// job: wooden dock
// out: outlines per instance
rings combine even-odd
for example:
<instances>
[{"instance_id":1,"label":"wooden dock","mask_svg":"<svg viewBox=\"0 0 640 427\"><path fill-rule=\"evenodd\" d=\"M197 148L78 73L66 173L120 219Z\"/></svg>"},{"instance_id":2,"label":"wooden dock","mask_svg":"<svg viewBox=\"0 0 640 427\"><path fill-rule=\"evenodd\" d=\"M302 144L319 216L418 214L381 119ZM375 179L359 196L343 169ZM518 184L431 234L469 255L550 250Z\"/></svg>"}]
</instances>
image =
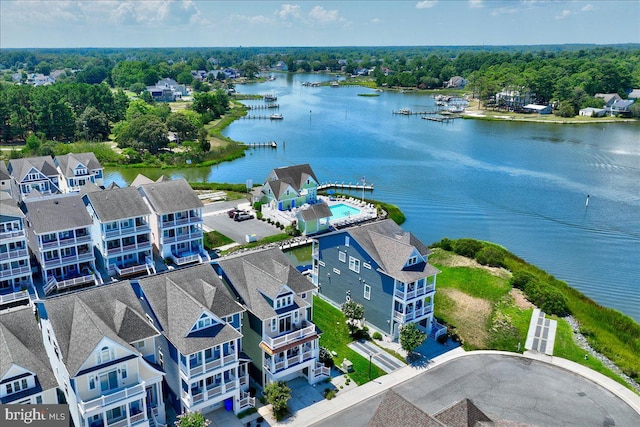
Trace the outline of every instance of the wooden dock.
<instances>
[{"instance_id":1,"label":"wooden dock","mask_svg":"<svg viewBox=\"0 0 640 427\"><path fill-rule=\"evenodd\" d=\"M253 110L272 109L279 109L279 104L267 104L263 105L251 105L247 106L248 109Z\"/></svg>"},{"instance_id":2,"label":"wooden dock","mask_svg":"<svg viewBox=\"0 0 640 427\"><path fill-rule=\"evenodd\" d=\"M402 110L398 110L392 111L392 114L399 115L408 115L406 116L415 115L426 115L437 114L441 111L436 110L416 111L411 110L407 109L400 109Z\"/></svg>"},{"instance_id":3,"label":"wooden dock","mask_svg":"<svg viewBox=\"0 0 640 427\"><path fill-rule=\"evenodd\" d=\"M277 148L277 142L275 141L270 141L266 142L261 142L245 143L245 145L251 148Z\"/></svg>"},{"instance_id":4,"label":"wooden dock","mask_svg":"<svg viewBox=\"0 0 640 427\"><path fill-rule=\"evenodd\" d=\"M336 189L341 189L373 191L374 187L373 183L369 184L365 184L351 183L352 182L347 183L343 181L339 182L331 182L320 184L317 188L317 190Z\"/></svg>"},{"instance_id":5,"label":"wooden dock","mask_svg":"<svg viewBox=\"0 0 640 427\"><path fill-rule=\"evenodd\" d=\"M245 115L247 116L242 116L241 119L250 120L273 120L275 121L282 120L282 117L274 117L271 115Z\"/></svg>"},{"instance_id":6,"label":"wooden dock","mask_svg":"<svg viewBox=\"0 0 640 427\"><path fill-rule=\"evenodd\" d=\"M423 119L438 122L447 122L452 121L458 117L452 116L428 116L426 115L421 118Z\"/></svg>"}]
</instances>

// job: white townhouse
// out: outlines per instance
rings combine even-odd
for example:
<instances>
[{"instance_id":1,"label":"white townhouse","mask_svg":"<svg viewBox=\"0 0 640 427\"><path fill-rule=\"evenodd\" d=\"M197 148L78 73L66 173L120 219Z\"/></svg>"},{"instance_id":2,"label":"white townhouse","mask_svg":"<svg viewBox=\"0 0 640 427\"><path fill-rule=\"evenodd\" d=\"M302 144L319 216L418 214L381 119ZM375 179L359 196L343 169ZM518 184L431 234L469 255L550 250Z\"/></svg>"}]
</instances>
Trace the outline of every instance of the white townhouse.
<instances>
[{"instance_id":1,"label":"white townhouse","mask_svg":"<svg viewBox=\"0 0 640 427\"><path fill-rule=\"evenodd\" d=\"M38 327L38 323L31 307L26 307L0 313L0 404L57 404L63 402L59 398L59 389L43 344L41 332Z\"/></svg>"},{"instance_id":2,"label":"white townhouse","mask_svg":"<svg viewBox=\"0 0 640 427\"><path fill-rule=\"evenodd\" d=\"M158 350L163 353L166 387L169 396L167 400L177 413L200 411L208 412L224 406L229 410L233 409L236 414L255 405L255 398L248 394L248 372L249 358L242 353L241 321L244 308L236 302L209 264L202 264L142 279L134 284L134 289L147 313L163 335L158 341Z\"/></svg>"},{"instance_id":3,"label":"white townhouse","mask_svg":"<svg viewBox=\"0 0 640 427\"><path fill-rule=\"evenodd\" d=\"M263 385L276 381L288 381L297 377L305 377L309 383L316 383L329 377L330 370L318 362L319 354L319 338L320 332L312 321L312 311L313 293L317 288L296 269L290 263L282 251L276 248L216 259L214 267L241 304L245 306L247 310L242 331L244 351L251 357L254 367L251 373L256 381Z\"/></svg>"},{"instance_id":4,"label":"white townhouse","mask_svg":"<svg viewBox=\"0 0 640 427\"><path fill-rule=\"evenodd\" d=\"M59 174L51 156L34 157L10 160L7 168L12 178L12 194L15 199L21 201L30 195L34 196L39 195L48 195L60 193Z\"/></svg>"},{"instance_id":5,"label":"white townhouse","mask_svg":"<svg viewBox=\"0 0 640 427\"><path fill-rule=\"evenodd\" d=\"M0 308L23 304L28 304L30 300L29 289L32 285L32 274L24 221L25 216L16 203L6 192L0 192Z\"/></svg>"},{"instance_id":6,"label":"white townhouse","mask_svg":"<svg viewBox=\"0 0 640 427\"><path fill-rule=\"evenodd\" d=\"M61 178L59 187L62 192L78 192L82 186L88 183L92 183L100 187L104 187L103 167L97 159L94 153L90 152L89 153L67 154L54 157L54 162Z\"/></svg>"},{"instance_id":7,"label":"white townhouse","mask_svg":"<svg viewBox=\"0 0 640 427\"><path fill-rule=\"evenodd\" d=\"M162 177L155 183L140 174L130 186L137 187L152 211L150 222L152 230L152 240L160 256L165 259L169 258L177 265L183 265L196 262L200 263L210 261L209 255L204 248L203 237L202 203L186 180L182 179L174 180L167 180Z\"/></svg>"},{"instance_id":8,"label":"white townhouse","mask_svg":"<svg viewBox=\"0 0 640 427\"><path fill-rule=\"evenodd\" d=\"M58 384L67 401L71 418L75 427L150 427L166 425L166 417L162 389L163 372L154 365L159 363L155 342L160 333L148 319L137 299L129 282L124 281L107 286L89 289L45 300L36 304L41 324L41 336Z\"/></svg>"},{"instance_id":9,"label":"white townhouse","mask_svg":"<svg viewBox=\"0 0 640 427\"><path fill-rule=\"evenodd\" d=\"M42 278L44 295L82 286L98 284L101 279L96 273L94 252L92 246L91 226L93 222L79 195L75 194L67 194L48 197L40 200L25 201L29 248L34 255L40 267Z\"/></svg>"},{"instance_id":10,"label":"white townhouse","mask_svg":"<svg viewBox=\"0 0 640 427\"><path fill-rule=\"evenodd\" d=\"M89 184L84 186L81 192L82 199L93 222L91 232L93 243L99 255L97 262L100 269L104 269L110 277L123 277L135 274L150 274L155 273L152 251L150 220L151 211L137 190L131 187L120 188L116 187L104 190L100 190L96 185Z\"/></svg>"}]
</instances>

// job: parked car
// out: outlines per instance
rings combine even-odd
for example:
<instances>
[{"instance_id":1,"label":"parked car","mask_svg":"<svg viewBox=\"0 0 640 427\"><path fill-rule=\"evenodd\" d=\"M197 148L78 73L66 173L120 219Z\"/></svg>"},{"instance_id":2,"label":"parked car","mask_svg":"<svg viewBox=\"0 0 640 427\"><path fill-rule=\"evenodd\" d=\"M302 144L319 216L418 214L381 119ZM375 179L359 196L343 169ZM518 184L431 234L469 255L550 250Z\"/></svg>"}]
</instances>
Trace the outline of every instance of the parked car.
<instances>
[{"instance_id":1,"label":"parked car","mask_svg":"<svg viewBox=\"0 0 640 427\"><path fill-rule=\"evenodd\" d=\"M234 220L239 222L242 221L246 220L253 219L253 216L250 214L246 212L239 212L234 216Z\"/></svg>"},{"instance_id":2,"label":"parked car","mask_svg":"<svg viewBox=\"0 0 640 427\"><path fill-rule=\"evenodd\" d=\"M227 211L228 216L233 219L237 214L244 211L241 210L237 208L234 208Z\"/></svg>"}]
</instances>

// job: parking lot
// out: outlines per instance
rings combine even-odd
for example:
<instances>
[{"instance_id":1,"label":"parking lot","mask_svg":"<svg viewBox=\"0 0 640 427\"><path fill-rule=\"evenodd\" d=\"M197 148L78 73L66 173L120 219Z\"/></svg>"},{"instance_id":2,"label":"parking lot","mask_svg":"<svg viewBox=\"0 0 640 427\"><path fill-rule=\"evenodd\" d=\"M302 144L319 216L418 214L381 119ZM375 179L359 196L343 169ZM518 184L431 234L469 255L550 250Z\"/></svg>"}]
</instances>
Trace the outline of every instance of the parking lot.
<instances>
[{"instance_id":1,"label":"parking lot","mask_svg":"<svg viewBox=\"0 0 640 427\"><path fill-rule=\"evenodd\" d=\"M240 205L240 208L249 208L249 203L245 200L234 200L230 201L223 201L206 204L203 209L203 220L205 231L215 230L228 237L240 244L247 242L246 236L255 234L256 239L259 240L269 236L282 233L283 231L276 227L263 221L253 219L237 222L227 216L227 211Z\"/></svg>"}]
</instances>

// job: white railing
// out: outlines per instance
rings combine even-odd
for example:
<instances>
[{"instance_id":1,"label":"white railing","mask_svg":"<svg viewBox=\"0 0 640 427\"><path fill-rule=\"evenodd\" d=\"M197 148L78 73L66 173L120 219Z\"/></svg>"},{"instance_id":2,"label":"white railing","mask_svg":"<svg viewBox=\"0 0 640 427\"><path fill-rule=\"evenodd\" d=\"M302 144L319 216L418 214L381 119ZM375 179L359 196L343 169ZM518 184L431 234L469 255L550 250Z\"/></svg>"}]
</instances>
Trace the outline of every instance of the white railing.
<instances>
[{"instance_id":1,"label":"white railing","mask_svg":"<svg viewBox=\"0 0 640 427\"><path fill-rule=\"evenodd\" d=\"M135 265L130 267L126 267L120 268L119 266L115 265L114 267L116 271L119 276L123 276L137 273L141 271L148 271L148 265L146 264L142 264L138 265Z\"/></svg>"},{"instance_id":2,"label":"white railing","mask_svg":"<svg viewBox=\"0 0 640 427\"><path fill-rule=\"evenodd\" d=\"M11 294L4 295L0 295L0 305L7 304L17 301L23 300L26 299L30 299L29 292L25 290L21 290L21 291L11 293Z\"/></svg>"},{"instance_id":3,"label":"white railing","mask_svg":"<svg viewBox=\"0 0 640 427\"><path fill-rule=\"evenodd\" d=\"M44 286L43 289L46 294L50 293L53 288L60 290L82 284L87 283L92 281L95 282L96 277L94 274L90 274L84 276L58 281L53 275Z\"/></svg>"},{"instance_id":4,"label":"white railing","mask_svg":"<svg viewBox=\"0 0 640 427\"><path fill-rule=\"evenodd\" d=\"M410 291L406 291L402 289L396 289L393 295L404 300L407 300L419 297L425 295L434 291L434 286L432 285L414 289Z\"/></svg>"},{"instance_id":5,"label":"white railing","mask_svg":"<svg viewBox=\"0 0 640 427\"><path fill-rule=\"evenodd\" d=\"M19 274L27 274L31 272L31 268L28 266L24 266L20 267L16 267L10 268L0 271L0 277L8 277L13 276Z\"/></svg>"},{"instance_id":6,"label":"white railing","mask_svg":"<svg viewBox=\"0 0 640 427\"><path fill-rule=\"evenodd\" d=\"M331 369L327 367L320 363L317 363L314 369L313 370L313 376L316 377L326 376L326 377L330 376L330 373Z\"/></svg>"},{"instance_id":7,"label":"white railing","mask_svg":"<svg viewBox=\"0 0 640 427\"><path fill-rule=\"evenodd\" d=\"M130 416L129 419L131 425L132 425L146 419L146 414L141 412L135 415Z\"/></svg>"},{"instance_id":8,"label":"white railing","mask_svg":"<svg viewBox=\"0 0 640 427\"><path fill-rule=\"evenodd\" d=\"M111 423L107 422L108 427L126 427L130 424L129 423L127 418L123 418L125 419L121 420Z\"/></svg>"},{"instance_id":9,"label":"white railing","mask_svg":"<svg viewBox=\"0 0 640 427\"><path fill-rule=\"evenodd\" d=\"M28 253L27 249L16 249L18 250L14 250L5 252L0 252L0 260L16 258L29 256L28 255Z\"/></svg>"},{"instance_id":10,"label":"white railing","mask_svg":"<svg viewBox=\"0 0 640 427\"><path fill-rule=\"evenodd\" d=\"M194 262L201 262L202 260L199 254L195 254L184 256L177 256L172 253L172 258L175 264L180 265L181 265Z\"/></svg>"},{"instance_id":11,"label":"white railing","mask_svg":"<svg viewBox=\"0 0 640 427\"><path fill-rule=\"evenodd\" d=\"M62 246L67 246L80 244L85 243L90 243L92 239L90 234L61 239L58 239L47 242L43 242L42 245L43 248L48 248Z\"/></svg>"},{"instance_id":12,"label":"white railing","mask_svg":"<svg viewBox=\"0 0 640 427\"><path fill-rule=\"evenodd\" d=\"M255 407L255 397L251 397L249 393L245 392L241 392L240 397L238 401L238 406L241 410L242 409L250 407Z\"/></svg>"},{"instance_id":13,"label":"white railing","mask_svg":"<svg viewBox=\"0 0 640 427\"><path fill-rule=\"evenodd\" d=\"M311 324L307 326L299 329L292 332L287 333L280 336L276 337L263 336L263 342L267 345L272 349L275 349L282 346L313 335L316 333L315 324Z\"/></svg>"},{"instance_id":14,"label":"white railing","mask_svg":"<svg viewBox=\"0 0 640 427\"><path fill-rule=\"evenodd\" d=\"M2 239L2 240L25 236L25 231L23 230L11 230L13 231L0 232L0 239Z\"/></svg>"},{"instance_id":15,"label":"white railing","mask_svg":"<svg viewBox=\"0 0 640 427\"><path fill-rule=\"evenodd\" d=\"M145 384L144 381L140 383L123 389L110 394L100 396L100 397L85 402L81 400L78 402L78 406L81 412L84 414L93 410L101 408L112 403L135 397L141 399L145 397Z\"/></svg>"},{"instance_id":16,"label":"white railing","mask_svg":"<svg viewBox=\"0 0 640 427\"><path fill-rule=\"evenodd\" d=\"M439 336L447 333L447 328L446 326L441 324L434 320L432 324L430 336L431 334L434 338L438 338Z\"/></svg>"},{"instance_id":17,"label":"white railing","mask_svg":"<svg viewBox=\"0 0 640 427\"><path fill-rule=\"evenodd\" d=\"M116 230L104 231L104 238L109 238L123 235L127 235L143 233L150 231L150 227L147 223L143 225L121 228Z\"/></svg>"},{"instance_id":18,"label":"white railing","mask_svg":"<svg viewBox=\"0 0 640 427\"><path fill-rule=\"evenodd\" d=\"M398 311L394 311L394 318L401 323L405 323L412 320L423 316L429 314L433 311L433 308L430 304L419 309L415 309L408 313L403 313Z\"/></svg>"}]
</instances>

